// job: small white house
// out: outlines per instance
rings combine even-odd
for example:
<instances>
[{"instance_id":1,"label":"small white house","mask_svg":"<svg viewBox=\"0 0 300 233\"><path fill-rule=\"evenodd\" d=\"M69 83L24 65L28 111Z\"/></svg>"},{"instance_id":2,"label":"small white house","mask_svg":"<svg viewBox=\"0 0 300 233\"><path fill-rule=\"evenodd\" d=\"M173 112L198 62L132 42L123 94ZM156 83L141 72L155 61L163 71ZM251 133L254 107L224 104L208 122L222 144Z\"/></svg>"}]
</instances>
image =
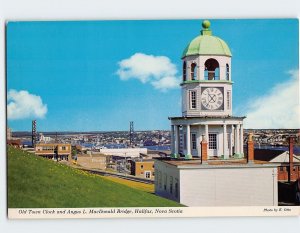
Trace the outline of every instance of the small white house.
<instances>
[{"instance_id":1,"label":"small white house","mask_svg":"<svg viewBox=\"0 0 300 233\"><path fill-rule=\"evenodd\" d=\"M275 164L249 164L245 163L207 164L201 164L199 160L161 160L157 159L155 162L155 194L173 200L187 206L274 206L278 205L277 167Z\"/></svg>"}]
</instances>

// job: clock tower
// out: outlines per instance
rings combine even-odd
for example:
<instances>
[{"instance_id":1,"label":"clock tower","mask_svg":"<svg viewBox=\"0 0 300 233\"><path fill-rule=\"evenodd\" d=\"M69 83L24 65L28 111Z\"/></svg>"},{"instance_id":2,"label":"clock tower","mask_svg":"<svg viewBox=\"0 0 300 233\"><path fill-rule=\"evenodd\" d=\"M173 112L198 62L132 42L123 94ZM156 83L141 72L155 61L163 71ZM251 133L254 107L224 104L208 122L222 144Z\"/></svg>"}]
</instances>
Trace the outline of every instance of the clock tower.
<instances>
[{"instance_id":1,"label":"clock tower","mask_svg":"<svg viewBox=\"0 0 300 233\"><path fill-rule=\"evenodd\" d=\"M181 85L182 91L182 117L170 117L171 122L172 150L173 157L185 156L186 159L192 159L192 157L201 157L201 146L201 142L206 142L208 159L228 159L232 157L243 157L243 121L244 117L236 117L232 115L232 91L231 62L232 54L227 44L221 39L213 35L209 20L204 20L202 24L202 29L199 35L190 42L185 49L182 55L182 81Z\"/></svg>"}]
</instances>

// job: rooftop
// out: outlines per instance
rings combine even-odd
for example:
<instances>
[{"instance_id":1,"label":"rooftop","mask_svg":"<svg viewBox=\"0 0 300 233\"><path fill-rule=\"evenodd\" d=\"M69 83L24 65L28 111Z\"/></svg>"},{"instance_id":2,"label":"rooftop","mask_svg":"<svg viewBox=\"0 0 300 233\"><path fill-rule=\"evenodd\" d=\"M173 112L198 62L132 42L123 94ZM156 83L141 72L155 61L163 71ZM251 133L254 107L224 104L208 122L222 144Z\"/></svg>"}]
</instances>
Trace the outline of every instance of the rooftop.
<instances>
[{"instance_id":1,"label":"rooftop","mask_svg":"<svg viewBox=\"0 0 300 233\"><path fill-rule=\"evenodd\" d=\"M184 119L232 119L241 120L247 118L244 116L240 117L234 116L183 116L179 117L168 117L169 120Z\"/></svg>"},{"instance_id":2,"label":"rooftop","mask_svg":"<svg viewBox=\"0 0 300 233\"><path fill-rule=\"evenodd\" d=\"M210 23L208 20L204 20L202 24L202 27L201 34L192 40L187 46L183 52L182 57L183 58L187 56L194 55L217 55L232 56L231 52L228 46L225 41L224 41L218 37L212 35L212 32L210 28Z\"/></svg>"},{"instance_id":3,"label":"rooftop","mask_svg":"<svg viewBox=\"0 0 300 233\"><path fill-rule=\"evenodd\" d=\"M262 149L255 149L254 152L254 158L259 161L271 162L276 163L288 163L289 161L289 153L288 151L280 150ZM293 157L293 162L296 163L300 163L300 157L294 154Z\"/></svg>"},{"instance_id":4,"label":"rooftop","mask_svg":"<svg viewBox=\"0 0 300 233\"><path fill-rule=\"evenodd\" d=\"M90 158L97 157L109 157L107 155L103 154L79 154L76 156L81 157L92 157Z\"/></svg>"},{"instance_id":5,"label":"rooftop","mask_svg":"<svg viewBox=\"0 0 300 233\"><path fill-rule=\"evenodd\" d=\"M158 160L174 166L177 166L179 168L189 169L214 168L227 168L248 167L275 167L279 166L277 164L261 161L255 160L254 163L247 163L247 159L230 159L226 160L222 159L216 159L208 160L206 165L201 163L201 159L197 158L190 159L188 160L184 159L162 158L158 158L155 160Z\"/></svg>"}]
</instances>

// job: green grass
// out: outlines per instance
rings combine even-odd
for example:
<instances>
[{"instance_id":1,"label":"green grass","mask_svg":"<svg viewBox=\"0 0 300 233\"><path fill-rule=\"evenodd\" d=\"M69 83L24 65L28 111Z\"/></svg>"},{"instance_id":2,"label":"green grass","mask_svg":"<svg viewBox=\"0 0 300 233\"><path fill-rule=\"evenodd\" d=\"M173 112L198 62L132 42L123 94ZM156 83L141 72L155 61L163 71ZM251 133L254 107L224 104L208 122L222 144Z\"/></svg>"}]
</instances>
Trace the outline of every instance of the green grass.
<instances>
[{"instance_id":1,"label":"green grass","mask_svg":"<svg viewBox=\"0 0 300 233\"><path fill-rule=\"evenodd\" d=\"M154 207L181 206L179 203L159 197L147 192L139 190L117 183L104 179L99 176L80 171L68 166L50 160L44 159L15 148L8 147L8 208L50 208L95 207Z\"/></svg>"}]
</instances>

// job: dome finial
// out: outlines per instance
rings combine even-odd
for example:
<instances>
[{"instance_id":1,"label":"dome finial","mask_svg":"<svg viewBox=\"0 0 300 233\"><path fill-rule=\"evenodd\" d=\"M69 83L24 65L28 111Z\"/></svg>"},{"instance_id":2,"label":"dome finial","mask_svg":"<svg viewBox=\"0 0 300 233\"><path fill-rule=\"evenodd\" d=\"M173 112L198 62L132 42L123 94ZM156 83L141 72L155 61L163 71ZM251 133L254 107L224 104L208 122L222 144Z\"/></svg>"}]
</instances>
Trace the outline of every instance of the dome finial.
<instances>
[{"instance_id":1,"label":"dome finial","mask_svg":"<svg viewBox=\"0 0 300 233\"><path fill-rule=\"evenodd\" d=\"M211 24L209 20L204 20L202 23L202 24L203 29L207 29L205 30L209 29Z\"/></svg>"},{"instance_id":2,"label":"dome finial","mask_svg":"<svg viewBox=\"0 0 300 233\"><path fill-rule=\"evenodd\" d=\"M208 36L212 35L212 30L211 32L210 26L211 24L209 20L205 20L202 22L202 26L201 35L210 35Z\"/></svg>"}]
</instances>

